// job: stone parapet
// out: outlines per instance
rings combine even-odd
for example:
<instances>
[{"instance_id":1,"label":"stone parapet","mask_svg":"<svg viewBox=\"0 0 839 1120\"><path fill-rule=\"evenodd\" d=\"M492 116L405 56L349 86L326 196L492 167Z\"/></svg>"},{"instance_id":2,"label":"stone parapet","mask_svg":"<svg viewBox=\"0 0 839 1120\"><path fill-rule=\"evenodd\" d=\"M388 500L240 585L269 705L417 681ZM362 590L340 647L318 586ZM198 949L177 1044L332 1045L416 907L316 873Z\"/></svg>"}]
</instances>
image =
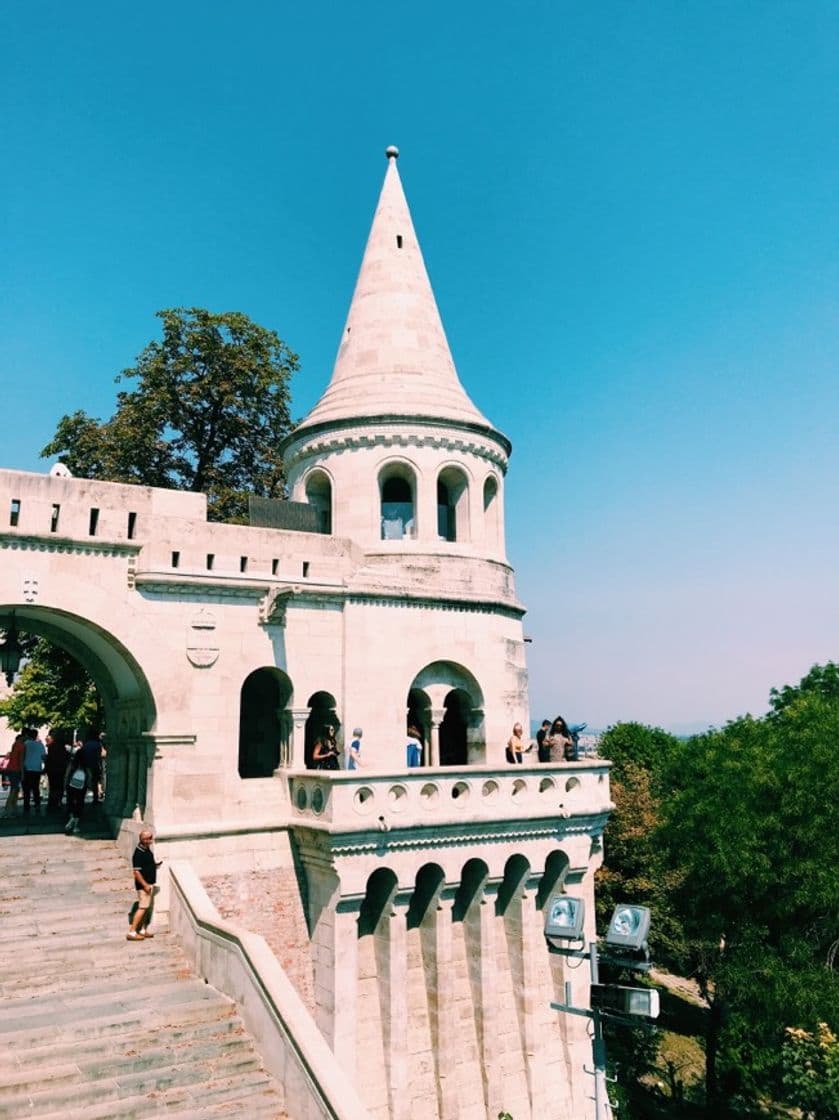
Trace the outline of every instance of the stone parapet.
<instances>
[{"instance_id":1,"label":"stone parapet","mask_svg":"<svg viewBox=\"0 0 839 1120\"><path fill-rule=\"evenodd\" d=\"M608 761L544 764L534 767L419 768L399 773L305 771L289 774L292 823L336 833L406 832L418 828L496 824L504 826L507 836L524 822L564 820L567 831L573 828L575 819L588 830L591 819L608 816L613 807L610 798Z\"/></svg>"}]
</instances>

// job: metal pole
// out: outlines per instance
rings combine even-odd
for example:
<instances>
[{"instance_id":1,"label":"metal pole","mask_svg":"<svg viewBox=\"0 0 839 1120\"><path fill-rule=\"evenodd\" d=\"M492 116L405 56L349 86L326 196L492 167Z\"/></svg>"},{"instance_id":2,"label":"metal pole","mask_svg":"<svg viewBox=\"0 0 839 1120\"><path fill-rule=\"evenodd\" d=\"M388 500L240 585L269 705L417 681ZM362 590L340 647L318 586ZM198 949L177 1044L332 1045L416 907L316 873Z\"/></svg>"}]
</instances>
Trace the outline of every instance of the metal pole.
<instances>
[{"instance_id":1,"label":"metal pole","mask_svg":"<svg viewBox=\"0 0 839 1120\"><path fill-rule=\"evenodd\" d=\"M593 1024L594 1030L592 1042L594 1082L595 1120L610 1120L611 1113L606 1080L606 1052L605 1041L603 1037L601 1016L597 1010L593 1009Z\"/></svg>"},{"instance_id":2,"label":"metal pole","mask_svg":"<svg viewBox=\"0 0 839 1120\"><path fill-rule=\"evenodd\" d=\"M606 1047L603 1035L601 1014L597 1008L592 1008L593 1035L592 1042L595 1112L595 1120L610 1120L611 1110L608 1096L606 1076ZM590 976L592 985L599 985L599 966L597 944L594 940L589 947Z\"/></svg>"}]
</instances>

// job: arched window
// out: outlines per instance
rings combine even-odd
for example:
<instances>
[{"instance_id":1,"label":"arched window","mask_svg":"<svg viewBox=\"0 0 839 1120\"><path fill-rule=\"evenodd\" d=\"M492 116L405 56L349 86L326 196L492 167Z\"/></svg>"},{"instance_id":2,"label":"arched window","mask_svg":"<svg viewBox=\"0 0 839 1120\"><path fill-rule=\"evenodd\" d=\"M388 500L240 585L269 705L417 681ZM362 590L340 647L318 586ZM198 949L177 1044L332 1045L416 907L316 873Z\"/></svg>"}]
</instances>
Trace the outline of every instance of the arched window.
<instances>
[{"instance_id":1,"label":"arched window","mask_svg":"<svg viewBox=\"0 0 839 1120\"><path fill-rule=\"evenodd\" d=\"M413 472L404 464L391 464L380 476L381 539L388 540L411 538L415 537L415 482Z\"/></svg>"},{"instance_id":2,"label":"arched window","mask_svg":"<svg viewBox=\"0 0 839 1120\"><path fill-rule=\"evenodd\" d=\"M485 541L491 546L497 546L500 539L499 506L499 500L498 496L499 490L498 481L495 475L489 475L485 481L483 491L483 501L485 528Z\"/></svg>"},{"instance_id":3,"label":"arched window","mask_svg":"<svg viewBox=\"0 0 839 1120\"><path fill-rule=\"evenodd\" d=\"M279 765L290 765L291 755L292 719L287 707L292 694L291 682L285 673L275 668L266 667L254 671L245 680L242 686L240 699L239 772L241 778L270 777Z\"/></svg>"},{"instance_id":4,"label":"arched window","mask_svg":"<svg viewBox=\"0 0 839 1120\"><path fill-rule=\"evenodd\" d=\"M448 541L462 541L469 538L468 481L463 471L453 467L447 467L438 475L437 488L438 534L440 539Z\"/></svg>"},{"instance_id":5,"label":"arched window","mask_svg":"<svg viewBox=\"0 0 839 1120\"><path fill-rule=\"evenodd\" d=\"M329 476L323 470L314 470L307 476L305 486L307 503L317 511L319 532L329 535L332 531L332 488Z\"/></svg>"}]
</instances>

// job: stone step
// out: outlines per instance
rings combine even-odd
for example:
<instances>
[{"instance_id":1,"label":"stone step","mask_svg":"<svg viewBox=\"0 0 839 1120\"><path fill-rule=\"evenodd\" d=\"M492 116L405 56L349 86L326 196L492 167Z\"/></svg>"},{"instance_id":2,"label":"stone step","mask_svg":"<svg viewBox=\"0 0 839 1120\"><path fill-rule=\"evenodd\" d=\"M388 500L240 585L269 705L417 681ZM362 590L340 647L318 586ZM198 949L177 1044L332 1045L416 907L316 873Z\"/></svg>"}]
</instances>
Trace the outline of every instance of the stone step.
<instances>
[{"instance_id":1,"label":"stone step","mask_svg":"<svg viewBox=\"0 0 839 1120\"><path fill-rule=\"evenodd\" d=\"M4 1007L4 1015L0 1025L0 1040L19 1031L25 1032L50 1023L57 1027L71 1026L82 1019L106 1017L109 1012L114 1015L130 1011L144 1011L150 1008L175 1008L181 1003L194 1001L205 986L197 980L184 980L174 983L167 981L157 985L150 976L140 991L132 987L117 993L116 1000L110 993L90 995L86 993L62 997L58 1000L36 1000L28 1007L19 1006L13 1011ZM207 989L218 999L223 998L213 989Z\"/></svg>"},{"instance_id":2,"label":"stone step","mask_svg":"<svg viewBox=\"0 0 839 1120\"><path fill-rule=\"evenodd\" d=\"M110 1029L104 1034L70 1039L56 1044L53 1036L43 1044L30 1046L23 1052L7 1053L7 1073L16 1068L45 1068L51 1064L59 1065L68 1062L80 1063L105 1053L124 1054L148 1044L150 1032L146 1026L140 1027L128 1020L122 1030L109 1019ZM163 1031L156 1027L158 1036L163 1036L173 1045L189 1040L220 1039L245 1032L236 1014L234 1006L214 1007L203 1019L194 1014L181 1024L168 1024ZM156 1037L153 1028L152 1037Z\"/></svg>"},{"instance_id":3,"label":"stone step","mask_svg":"<svg viewBox=\"0 0 839 1120\"><path fill-rule=\"evenodd\" d=\"M166 930L158 931L152 939L145 939L141 942L127 942L126 935L129 927L126 923L119 927L93 950L83 952L75 950L73 938L56 937L42 938L39 943L44 951L40 954L34 953L29 949L22 951L15 950L15 972L4 972L5 984L26 990L27 980L34 986L40 986L42 978L72 976L80 979L121 967L131 976L138 970L156 970L158 965L169 960L185 961L171 941L171 936Z\"/></svg>"},{"instance_id":4,"label":"stone step","mask_svg":"<svg viewBox=\"0 0 839 1120\"><path fill-rule=\"evenodd\" d=\"M77 1091L67 1092L67 1087L92 1082L115 1080L120 1082L130 1075L149 1075L170 1067L184 1068L195 1065L217 1066L221 1062L225 1068L254 1060L253 1047L249 1038L241 1027L238 1032L229 1032L225 1036L183 1039L176 1043L167 1038L165 1047L144 1045L136 1039L127 1045L70 1061L41 1063L27 1062L26 1066L11 1072L5 1072L0 1080L0 1102L29 1093L36 1087L38 1092L52 1091L59 1088L67 1095L75 1097Z\"/></svg>"},{"instance_id":5,"label":"stone step","mask_svg":"<svg viewBox=\"0 0 839 1120\"><path fill-rule=\"evenodd\" d=\"M87 1017L74 1023L71 1038L81 1040L105 1039L120 1031L134 1031L146 1033L164 1029L187 1030L191 1026L235 1016L235 1006L213 989L205 987L203 997L160 1009L139 1007L117 1013L110 1011L101 1017ZM45 1022L15 1031L4 1037L3 1043L10 1052L9 1037L13 1038L16 1053L31 1047L48 1047L56 1037L56 1023L48 1017Z\"/></svg>"},{"instance_id":6,"label":"stone step","mask_svg":"<svg viewBox=\"0 0 839 1120\"><path fill-rule=\"evenodd\" d=\"M148 959L139 962L136 958L119 961L116 957L105 966L100 962L90 967L48 974L32 975L0 984L0 996L3 1000L4 1014L12 1014L16 1006L25 1005L40 999L54 1000L57 995L84 991L85 995L105 994L118 990L124 990L126 982L132 981L140 986L144 983L148 972ZM164 958L154 964L154 976L157 983L163 980L173 981L191 977L187 964Z\"/></svg>"},{"instance_id":7,"label":"stone step","mask_svg":"<svg viewBox=\"0 0 839 1120\"><path fill-rule=\"evenodd\" d=\"M268 1080L251 1046L245 1051L216 1059L192 1061L185 1055L182 1061L134 1072L129 1064L119 1074L100 1079L71 1082L57 1078L54 1084L42 1089L40 1081L35 1077L32 1089L3 1098L2 1107L9 1117L37 1116L52 1111L58 1111L69 1097L75 1109L107 1101L111 1102L127 1097L162 1093L169 1089L194 1087L201 1090L212 1081L234 1079L240 1075L254 1073Z\"/></svg>"},{"instance_id":8,"label":"stone step","mask_svg":"<svg viewBox=\"0 0 839 1120\"><path fill-rule=\"evenodd\" d=\"M289 1120L282 1106L282 1096L267 1074L256 1072L209 1081L190 1090L179 1086L150 1096L142 1095L113 1098L79 1107L73 1101L70 1106L48 1112L32 1111L25 1113L29 1120L138 1120L163 1115L181 1120L214 1120L221 1117L242 1117L246 1120L265 1120L268 1116L278 1120ZM1 1110L0 1117L6 1120Z\"/></svg>"}]
</instances>

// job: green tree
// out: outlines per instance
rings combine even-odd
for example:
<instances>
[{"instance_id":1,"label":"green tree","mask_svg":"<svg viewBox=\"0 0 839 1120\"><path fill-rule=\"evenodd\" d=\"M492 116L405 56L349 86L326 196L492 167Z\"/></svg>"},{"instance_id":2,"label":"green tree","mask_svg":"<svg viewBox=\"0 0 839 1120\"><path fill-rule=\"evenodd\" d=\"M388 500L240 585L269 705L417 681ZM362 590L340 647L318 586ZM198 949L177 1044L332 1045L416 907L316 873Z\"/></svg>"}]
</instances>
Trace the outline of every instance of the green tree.
<instances>
[{"instance_id":1,"label":"green tree","mask_svg":"<svg viewBox=\"0 0 839 1120\"><path fill-rule=\"evenodd\" d=\"M104 423L80 411L62 417L52 440L41 450L42 457L59 456L74 474L88 478L206 492L211 519L244 521L249 493L281 498L285 485L280 443L290 430L289 381L299 360L274 331L261 327L239 312L216 314L197 308L158 311L163 326L163 339L151 342L138 357L135 365L116 378L137 382L132 389L119 391L115 415Z\"/></svg>"},{"instance_id":2,"label":"green tree","mask_svg":"<svg viewBox=\"0 0 839 1120\"><path fill-rule=\"evenodd\" d=\"M798 686L784 686L780 689L772 688L770 692L770 704L771 712L776 715L781 714L802 697L816 695L826 700L839 702L839 665L829 660L825 665L814 665L805 677L800 681Z\"/></svg>"},{"instance_id":3,"label":"green tree","mask_svg":"<svg viewBox=\"0 0 839 1120\"><path fill-rule=\"evenodd\" d=\"M25 726L55 726L70 729L98 725L102 717L101 701L95 686L79 662L68 653L45 639L38 638L27 641L26 661L16 679L14 689L5 700L0 701L0 712L12 727L19 729Z\"/></svg>"},{"instance_id":4,"label":"green tree","mask_svg":"<svg viewBox=\"0 0 839 1120\"><path fill-rule=\"evenodd\" d=\"M820 1022L812 1033L798 1028L787 1028L781 1059L786 1104L801 1110L804 1120L839 1120L839 1042L826 1023Z\"/></svg>"},{"instance_id":5,"label":"green tree","mask_svg":"<svg viewBox=\"0 0 839 1120\"><path fill-rule=\"evenodd\" d=\"M839 982L824 966L825 953L836 936L839 890L835 869L839 860L839 763L835 748L839 735L839 702L806 688L763 720L747 717L684 744L670 762L671 791L663 803L657 839L667 864L680 875L673 901L685 927L693 972L710 1006L706 1044L706 1093L710 1106L723 1114L723 1101L754 1101L760 1094L780 1092L780 1055L785 1025L810 1027L820 1020L835 1023L839 1009Z\"/></svg>"}]
</instances>

